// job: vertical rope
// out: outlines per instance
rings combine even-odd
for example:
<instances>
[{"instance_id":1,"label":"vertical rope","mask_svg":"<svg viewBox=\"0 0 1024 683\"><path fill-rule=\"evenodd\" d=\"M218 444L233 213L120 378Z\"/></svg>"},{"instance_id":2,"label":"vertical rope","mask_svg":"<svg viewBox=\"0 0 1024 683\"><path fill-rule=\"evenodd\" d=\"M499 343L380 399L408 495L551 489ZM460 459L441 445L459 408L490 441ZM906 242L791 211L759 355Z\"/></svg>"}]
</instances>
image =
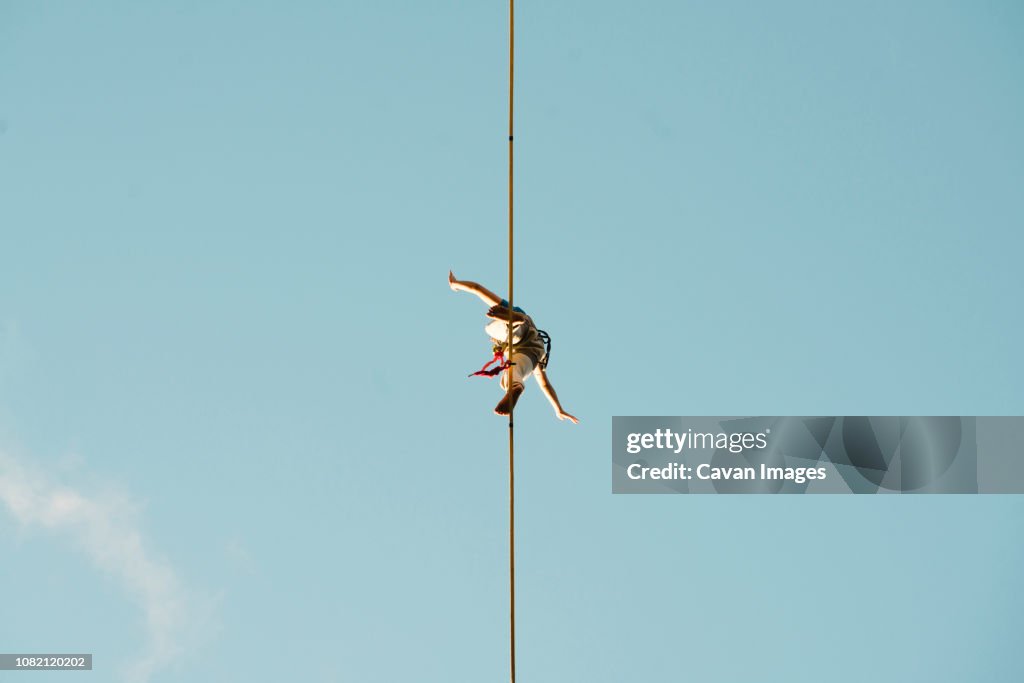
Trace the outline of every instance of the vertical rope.
<instances>
[{"instance_id":1,"label":"vertical rope","mask_svg":"<svg viewBox=\"0 0 1024 683\"><path fill-rule=\"evenodd\" d=\"M513 297L513 246L513 125L514 61L514 0L509 0L509 105L508 128L508 288L509 318L507 343L509 352L508 361L513 361L513 332L512 315L514 310ZM510 642L510 682L515 683L516 678L515 627L515 544L514 445L512 393L513 389L512 374L511 368L508 372L507 392L506 397L509 403L509 553Z\"/></svg>"}]
</instances>

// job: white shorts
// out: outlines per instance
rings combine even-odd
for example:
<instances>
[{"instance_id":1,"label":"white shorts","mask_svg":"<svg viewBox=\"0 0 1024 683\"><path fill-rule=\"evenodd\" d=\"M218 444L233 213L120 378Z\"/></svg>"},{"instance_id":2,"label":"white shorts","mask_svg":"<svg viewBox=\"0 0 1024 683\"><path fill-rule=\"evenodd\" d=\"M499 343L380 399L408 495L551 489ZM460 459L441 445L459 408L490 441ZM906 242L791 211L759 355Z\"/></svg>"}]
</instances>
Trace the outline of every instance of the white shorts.
<instances>
[{"instance_id":1,"label":"white shorts","mask_svg":"<svg viewBox=\"0 0 1024 683\"><path fill-rule=\"evenodd\" d=\"M514 353L512 358L513 364L509 371L502 372L500 378L500 384L501 388L507 390L508 386L508 378L511 373L513 383L517 383L522 384L527 376L534 372L535 368L532 360L529 356L519 353Z\"/></svg>"}]
</instances>

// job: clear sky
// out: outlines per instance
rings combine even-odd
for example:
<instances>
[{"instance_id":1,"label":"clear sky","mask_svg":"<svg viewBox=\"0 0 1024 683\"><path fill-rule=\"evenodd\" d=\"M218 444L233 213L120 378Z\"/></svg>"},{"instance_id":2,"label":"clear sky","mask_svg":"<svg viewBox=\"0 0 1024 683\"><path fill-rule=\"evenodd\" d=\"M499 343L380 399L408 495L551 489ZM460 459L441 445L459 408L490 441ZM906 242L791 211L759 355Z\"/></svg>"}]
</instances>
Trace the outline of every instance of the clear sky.
<instances>
[{"instance_id":1,"label":"clear sky","mask_svg":"<svg viewBox=\"0 0 1024 683\"><path fill-rule=\"evenodd\" d=\"M465 377L489 358L482 304L447 290L447 270L505 292L506 5L480 2L0 2L0 652L93 652L93 673L32 674L33 681L446 681L502 681L507 673L506 423L489 412L500 395L494 381ZM518 658L520 681L1022 681L1024 498L991 496L760 497L614 496L609 492L611 415L1023 415L1024 6L1015 2L651 2L521 2L517 8L517 301L555 338L549 376L579 426L557 421L532 384L517 410Z\"/></svg>"}]
</instances>

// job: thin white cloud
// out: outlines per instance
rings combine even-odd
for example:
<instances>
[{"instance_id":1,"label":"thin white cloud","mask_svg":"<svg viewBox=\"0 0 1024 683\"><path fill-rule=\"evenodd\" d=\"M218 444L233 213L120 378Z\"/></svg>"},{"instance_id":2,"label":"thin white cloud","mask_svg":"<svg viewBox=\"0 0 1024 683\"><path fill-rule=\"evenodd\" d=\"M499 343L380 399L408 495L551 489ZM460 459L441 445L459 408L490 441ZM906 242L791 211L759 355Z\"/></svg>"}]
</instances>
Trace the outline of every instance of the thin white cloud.
<instances>
[{"instance_id":1,"label":"thin white cloud","mask_svg":"<svg viewBox=\"0 0 1024 683\"><path fill-rule=\"evenodd\" d=\"M24 529L43 529L60 534L81 548L101 571L115 578L144 613L148 641L143 651L124 667L124 680L130 683L146 683L153 673L169 664L183 653L189 628L198 616L192 609L193 601L171 566L153 556L137 527L135 506L125 497L110 493L88 494L57 482L34 468L22 458L0 451L0 501Z\"/></svg>"}]
</instances>

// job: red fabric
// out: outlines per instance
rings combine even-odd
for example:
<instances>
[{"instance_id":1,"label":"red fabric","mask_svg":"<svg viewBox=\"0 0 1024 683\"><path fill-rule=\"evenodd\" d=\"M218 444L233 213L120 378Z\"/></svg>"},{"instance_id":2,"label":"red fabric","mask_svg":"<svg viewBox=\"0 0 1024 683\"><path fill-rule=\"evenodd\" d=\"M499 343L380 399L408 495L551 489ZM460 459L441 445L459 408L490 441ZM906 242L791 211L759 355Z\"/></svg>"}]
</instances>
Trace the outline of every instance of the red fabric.
<instances>
[{"instance_id":1,"label":"red fabric","mask_svg":"<svg viewBox=\"0 0 1024 683\"><path fill-rule=\"evenodd\" d=\"M478 371L470 374L469 377L476 376L484 376L493 377L509 367L511 364L507 362L503 362L498 366L488 369L488 366L499 361L502 361L504 357L503 351L500 350L495 352L494 357L490 360Z\"/></svg>"}]
</instances>

